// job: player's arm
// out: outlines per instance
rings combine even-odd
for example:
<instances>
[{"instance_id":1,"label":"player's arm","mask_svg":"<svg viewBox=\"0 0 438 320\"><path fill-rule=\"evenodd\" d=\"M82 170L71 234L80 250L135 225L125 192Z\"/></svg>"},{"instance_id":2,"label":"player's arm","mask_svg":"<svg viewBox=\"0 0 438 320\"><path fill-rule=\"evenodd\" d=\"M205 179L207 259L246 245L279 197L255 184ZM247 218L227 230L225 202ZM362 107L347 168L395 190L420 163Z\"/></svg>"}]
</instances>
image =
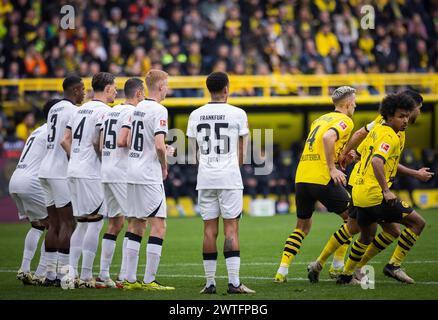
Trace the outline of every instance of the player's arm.
<instances>
[{"instance_id":1,"label":"player's arm","mask_svg":"<svg viewBox=\"0 0 438 320\"><path fill-rule=\"evenodd\" d=\"M240 136L239 139L239 166L242 166L246 157L247 146L248 140L248 136L246 135L244 136Z\"/></svg>"},{"instance_id":2,"label":"player's arm","mask_svg":"<svg viewBox=\"0 0 438 320\"><path fill-rule=\"evenodd\" d=\"M347 181L346 180L346 175L341 171L336 168L334 160L335 147L335 143L338 139L338 133L333 127L323 134L323 138L324 150L327 164L329 169L330 175L336 185L346 185Z\"/></svg>"},{"instance_id":3,"label":"player's arm","mask_svg":"<svg viewBox=\"0 0 438 320\"><path fill-rule=\"evenodd\" d=\"M70 158L71 149L72 141L72 132L70 127L67 127L64 132L64 135L61 141L61 145L65 152L66 152L68 159Z\"/></svg>"},{"instance_id":4,"label":"player's arm","mask_svg":"<svg viewBox=\"0 0 438 320\"><path fill-rule=\"evenodd\" d=\"M93 146L96 153L99 159L100 161L101 159L101 151L100 147L101 133L100 135L101 130L100 126L96 126L94 134L92 141Z\"/></svg>"},{"instance_id":5,"label":"player's arm","mask_svg":"<svg viewBox=\"0 0 438 320\"><path fill-rule=\"evenodd\" d=\"M349 156L350 151L355 150L366 137L368 133L366 129L366 127L362 127L362 128L356 131L352 136L344 148L344 149L339 157L339 164L344 170L347 164L348 154Z\"/></svg>"},{"instance_id":6,"label":"player's arm","mask_svg":"<svg viewBox=\"0 0 438 320\"><path fill-rule=\"evenodd\" d=\"M99 132L99 152L101 155L103 148L103 142L104 144L103 139L104 139L103 134L103 130L101 127L101 130Z\"/></svg>"},{"instance_id":7,"label":"player's arm","mask_svg":"<svg viewBox=\"0 0 438 320\"><path fill-rule=\"evenodd\" d=\"M389 189L386 179L384 169L385 159L379 155L375 155L372 159L372 163L374 174L382 190L383 196L387 203L391 205L394 204L397 198L396 197Z\"/></svg>"},{"instance_id":8,"label":"player's arm","mask_svg":"<svg viewBox=\"0 0 438 320\"><path fill-rule=\"evenodd\" d=\"M161 167L162 170L163 180L166 180L168 172L167 171L167 153L165 141L165 134L163 133L157 133L155 136L155 147Z\"/></svg>"},{"instance_id":9,"label":"player's arm","mask_svg":"<svg viewBox=\"0 0 438 320\"><path fill-rule=\"evenodd\" d=\"M431 169L429 168L424 167L418 170L415 170L407 167L401 164L399 164L397 169L397 173L398 173L413 177L423 182L426 182L431 179L434 175L434 173L429 171Z\"/></svg>"},{"instance_id":10,"label":"player's arm","mask_svg":"<svg viewBox=\"0 0 438 320\"><path fill-rule=\"evenodd\" d=\"M198 164L199 162L199 155L198 145L195 137L189 137L188 140L188 148L189 164Z\"/></svg>"}]
</instances>

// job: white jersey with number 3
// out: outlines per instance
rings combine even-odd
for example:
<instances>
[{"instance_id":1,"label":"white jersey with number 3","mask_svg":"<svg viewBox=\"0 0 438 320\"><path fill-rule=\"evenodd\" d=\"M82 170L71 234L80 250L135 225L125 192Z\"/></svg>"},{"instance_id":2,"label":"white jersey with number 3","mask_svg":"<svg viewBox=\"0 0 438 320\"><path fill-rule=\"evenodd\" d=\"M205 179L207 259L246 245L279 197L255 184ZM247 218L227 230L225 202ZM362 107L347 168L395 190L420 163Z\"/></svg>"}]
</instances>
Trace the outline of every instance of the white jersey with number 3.
<instances>
[{"instance_id":1,"label":"white jersey with number 3","mask_svg":"<svg viewBox=\"0 0 438 320\"><path fill-rule=\"evenodd\" d=\"M99 129L99 121L104 113L106 113L111 108L101 101L93 100L84 104L78 108L76 114L72 118L67 125L67 128L71 128L72 136L72 142L67 177L93 179L101 179L101 163L96 152L93 142L98 141Z\"/></svg>"},{"instance_id":2,"label":"white jersey with number 3","mask_svg":"<svg viewBox=\"0 0 438 320\"><path fill-rule=\"evenodd\" d=\"M168 113L165 107L153 100L146 99L138 104L133 113L131 119L131 144L129 152L127 182L134 184L162 184L163 180L161 167L155 147L155 135L162 133L167 135L168 129Z\"/></svg>"},{"instance_id":3,"label":"white jersey with number 3","mask_svg":"<svg viewBox=\"0 0 438 320\"><path fill-rule=\"evenodd\" d=\"M66 153L60 143L64 135L65 127L75 113L77 108L70 100L64 99L53 105L48 114L47 120L48 132L46 136L47 143L46 146L46 152L40 168L39 175L40 178L62 179L66 179L67 174L68 160Z\"/></svg>"},{"instance_id":4,"label":"white jersey with number 3","mask_svg":"<svg viewBox=\"0 0 438 320\"><path fill-rule=\"evenodd\" d=\"M100 122L100 127L103 138L102 161L102 166L101 170L102 176L102 182L109 183L122 183L126 182L126 176L128 157L128 148L121 148L117 146L117 140L121 129L123 125L130 117L135 109L135 106L127 104L122 104L113 107L102 116Z\"/></svg>"},{"instance_id":5,"label":"white jersey with number 3","mask_svg":"<svg viewBox=\"0 0 438 320\"><path fill-rule=\"evenodd\" d=\"M238 157L239 137L247 135L249 131L247 121L246 111L226 103L209 103L193 111L190 115L187 130L187 136L191 138L195 138L199 147L200 155L196 190L207 189L243 189L242 179L239 166Z\"/></svg>"}]
</instances>

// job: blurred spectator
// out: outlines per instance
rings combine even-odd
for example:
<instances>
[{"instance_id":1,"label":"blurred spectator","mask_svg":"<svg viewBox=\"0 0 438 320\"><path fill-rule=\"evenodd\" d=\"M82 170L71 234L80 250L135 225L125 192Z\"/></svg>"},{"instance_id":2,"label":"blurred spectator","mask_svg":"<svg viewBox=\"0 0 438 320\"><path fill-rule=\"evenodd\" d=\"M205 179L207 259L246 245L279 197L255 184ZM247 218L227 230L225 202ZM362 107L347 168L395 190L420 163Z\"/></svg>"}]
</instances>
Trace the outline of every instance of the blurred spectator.
<instances>
[{"instance_id":1,"label":"blurred spectator","mask_svg":"<svg viewBox=\"0 0 438 320\"><path fill-rule=\"evenodd\" d=\"M23 119L16 127L16 134L17 138L22 139L20 140L26 141L27 139L30 135L36 128L36 123L35 116L33 112L28 112L30 113L26 113Z\"/></svg>"}]
</instances>

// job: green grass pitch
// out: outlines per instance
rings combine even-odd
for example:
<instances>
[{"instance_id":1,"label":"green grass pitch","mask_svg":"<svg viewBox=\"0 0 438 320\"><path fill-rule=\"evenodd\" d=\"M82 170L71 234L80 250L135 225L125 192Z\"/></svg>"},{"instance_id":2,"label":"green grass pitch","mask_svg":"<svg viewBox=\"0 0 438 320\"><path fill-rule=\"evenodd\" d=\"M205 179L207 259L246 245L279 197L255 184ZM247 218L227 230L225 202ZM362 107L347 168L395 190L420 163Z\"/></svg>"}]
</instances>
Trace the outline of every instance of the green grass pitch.
<instances>
[{"instance_id":1,"label":"green grass pitch","mask_svg":"<svg viewBox=\"0 0 438 320\"><path fill-rule=\"evenodd\" d=\"M307 299L438 299L438 210L425 210L420 212L427 221L425 230L405 261L404 267L417 282L415 285L404 285L382 275L382 268L394 250L394 243L372 261L376 276L375 289L364 290L359 286L337 286L328 276L328 266L322 271L320 284L310 284L307 279L306 264L316 258L329 237L340 225L341 221L336 215L319 213L314 215L311 233L304 241L301 252L297 257L290 269L287 284L273 284L273 277L277 269L285 240L294 227L296 218L294 215L259 218L244 216L240 226L241 262L240 276L243 283L258 292L254 295L248 296L225 295L227 281L225 263L222 252L223 244L223 234L218 239L218 264L217 279L218 295L208 296L198 294L204 283L201 249L202 245L202 222L200 218L180 218L168 219L168 230L157 278L160 282L177 287L175 292L154 292L144 291L128 292L118 289L78 289L66 291L56 288L50 288L25 286L14 278L21 260L24 238L28 228L28 224L0 224L1 243L0 250L0 299L105 299L124 299L128 300L141 299L204 299L217 300L286 299L290 300ZM119 236L111 273L117 274L120 265L122 236ZM138 275L141 280L145 266L145 238L140 253ZM94 264L94 275L98 272L100 257L100 248ZM34 271L38 260L38 251L31 266Z\"/></svg>"}]
</instances>

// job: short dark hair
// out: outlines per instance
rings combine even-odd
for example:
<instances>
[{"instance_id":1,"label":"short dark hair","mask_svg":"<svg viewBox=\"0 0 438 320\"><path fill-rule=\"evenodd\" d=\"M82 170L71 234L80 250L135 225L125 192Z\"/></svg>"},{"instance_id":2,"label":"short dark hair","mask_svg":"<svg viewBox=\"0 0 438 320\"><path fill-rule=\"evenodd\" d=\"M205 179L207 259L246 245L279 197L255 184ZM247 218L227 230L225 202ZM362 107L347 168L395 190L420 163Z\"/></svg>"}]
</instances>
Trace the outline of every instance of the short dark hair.
<instances>
[{"instance_id":1,"label":"short dark hair","mask_svg":"<svg viewBox=\"0 0 438 320\"><path fill-rule=\"evenodd\" d=\"M403 92L397 93L388 94L382 101L380 105L379 111L385 120L388 120L388 118L395 115L396 110L402 110L411 112L416 107L415 100L408 95Z\"/></svg>"},{"instance_id":2,"label":"short dark hair","mask_svg":"<svg viewBox=\"0 0 438 320\"><path fill-rule=\"evenodd\" d=\"M141 79L135 78L131 78L125 82L124 89L125 97L128 98L133 98L137 90L141 88L144 88L144 83Z\"/></svg>"},{"instance_id":3,"label":"short dark hair","mask_svg":"<svg viewBox=\"0 0 438 320\"><path fill-rule=\"evenodd\" d=\"M409 89L402 92L403 93L410 96L415 102L418 106L419 105L423 103L423 97L416 91Z\"/></svg>"},{"instance_id":4,"label":"short dark hair","mask_svg":"<svg viewBox=\"0 0 438 320\"><path fill-rule=\"evenodd\" d=\"M82 81L82 80L79 76L73 75L65 78L62 85L63 86L63 90L66 91L73 87L74 86L81 83Z\"/></svg>"},{"instance_id":5,"label":"short dark hair","mask_svg":"<svg viewBox=\"0 0 438 320\"><path fill-rule=\"evenodd\" d=\"M229 84L229 80L227 74L223 72L213 72L208 76L206 81L206 85L210 93L217 93L222 91Z\"/></svg>"},{"instance_id":6,"label":"short dark hair","mask_svg":"<svg viewBox=\"0 0 438 320\"><path fill-rule=\"evenodd\" d=\"M52 107L57 103L61 101L61 99L52 99L48 101L47 101L43 107L43 113L46 120L49 112Z\"/></svg>"},{"instance_id":7,"label":"short dark hair","mask_svg":"<svg viewBox=\"0 0 438 320\"><path fill-rule=\"evenodd\" d=\"M95 92L100 92L104 91L105 87L114 83L115 77L113 74L106 72L100 72L96 74L95 74L92 79L92 87Z\"/></svg>"}]
</instances>

